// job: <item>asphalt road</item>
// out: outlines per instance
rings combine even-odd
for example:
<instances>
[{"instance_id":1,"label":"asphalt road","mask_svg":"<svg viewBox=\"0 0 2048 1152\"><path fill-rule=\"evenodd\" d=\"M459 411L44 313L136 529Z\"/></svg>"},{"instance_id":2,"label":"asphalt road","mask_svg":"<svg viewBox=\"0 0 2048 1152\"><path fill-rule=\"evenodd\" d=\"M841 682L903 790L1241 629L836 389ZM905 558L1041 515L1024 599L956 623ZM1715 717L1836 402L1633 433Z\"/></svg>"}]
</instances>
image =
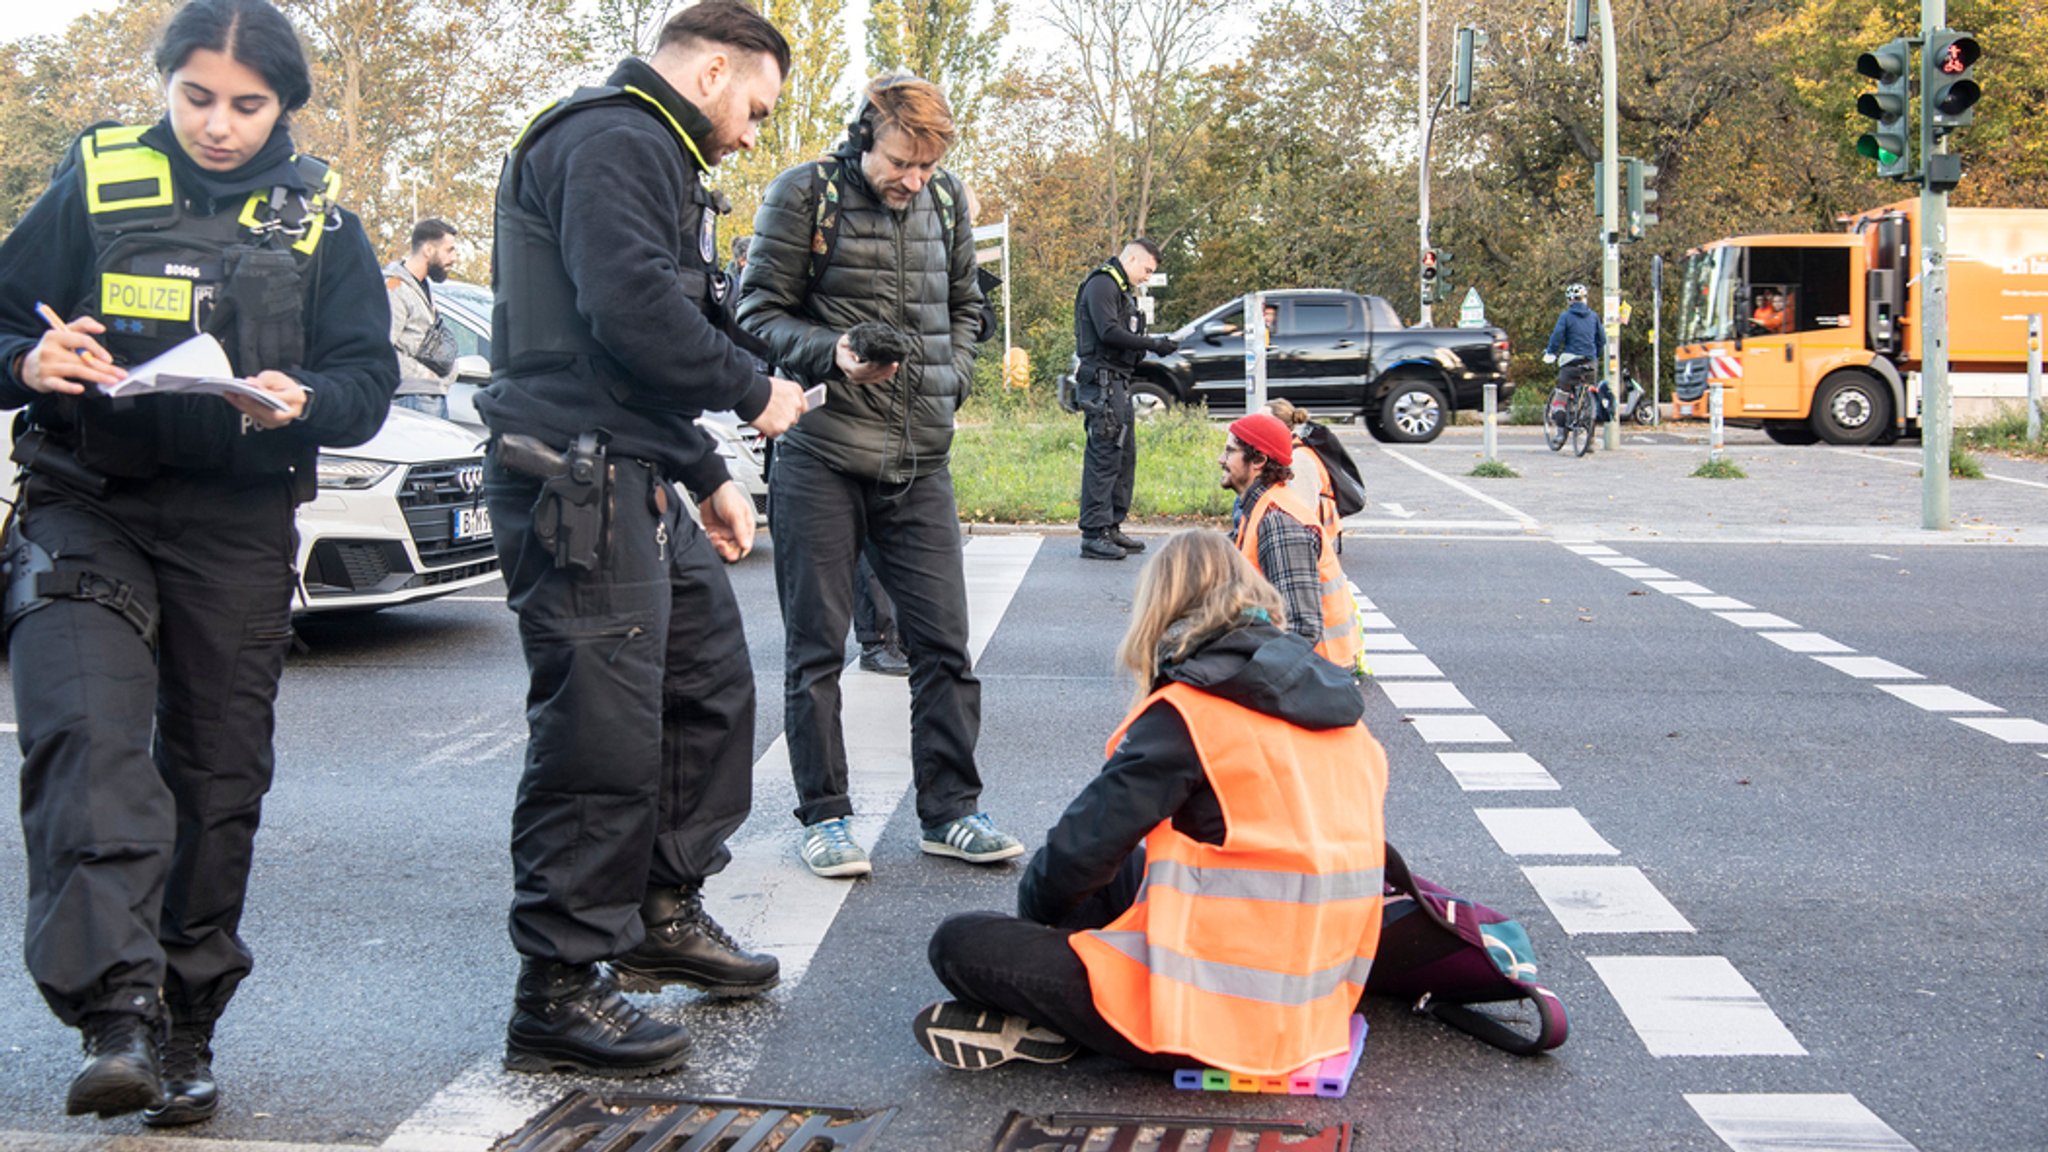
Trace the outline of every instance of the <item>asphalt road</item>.
<instances>
[{"instance_id":1,"label":"asphalt road","mask_svg":"<svg viewBox=\"0 0 2048 1152\"><path fill-rule=\"evenodd\" d=\"M756 810L714 895L722 919L784 957L789 979L762 1001L734 1006L675 992L646 1003L697 1031L693 1064L645 1090L901 1109L878 1146L920 1152L981 1152L1009 1110L1348 1121L1358 1148L2036 1150L2047 1147L2048 940L2048 655L2048 467L1987 460L1993 479L1953 485L1954 530L1923 532L1916 451L1730 446L1748 481L1688 480L1706 450L1679 431L1632 436L1621 451L1567 460L1513 429L1502 450L1520 480L1470 480L1477 431L1457 429L1433 446L1394 449L1354 440L1374 503L1350 523L1344 565L1376 610L1367 720L1390 754L1389 834L1419 872L1521 919L1572 1021L1571 1041L1542 1059L1510 1058L1390 1002L1372 1004L1365 1061L1344 1100L1188 1093L1103 1060L960 1075L931 1064L909 1039L910 1015L941 992L923 960L929 930L950 911L1011 905L1016 873L922 857L905 790L900 684L850 675L849 731L876 876L853 884L812 879L797 864L780 730L781 632L766 549L734 568L760 688ZM575 1085L495 1069L516 961L506 944L507 822L522 749L524 676L510 613L483 595L355 619L305 621L279 706L279 780L267 807L246 929L259 963L220 1030L224 1112L204 1128L171 1136L59 1114L77 1042L48 1015L19 966L0 968L0 1147L75 1152L302 1152L310 1148L481 1149ZM988 810L1034 845L1091 773L1130 696L1109 668L1138 568L1081 562L1071 534L976 533L969 546L985 703L981 754ZM20 932L24 881L18 822L0 820L0 937Z\"/></svg>"}]
</instances>

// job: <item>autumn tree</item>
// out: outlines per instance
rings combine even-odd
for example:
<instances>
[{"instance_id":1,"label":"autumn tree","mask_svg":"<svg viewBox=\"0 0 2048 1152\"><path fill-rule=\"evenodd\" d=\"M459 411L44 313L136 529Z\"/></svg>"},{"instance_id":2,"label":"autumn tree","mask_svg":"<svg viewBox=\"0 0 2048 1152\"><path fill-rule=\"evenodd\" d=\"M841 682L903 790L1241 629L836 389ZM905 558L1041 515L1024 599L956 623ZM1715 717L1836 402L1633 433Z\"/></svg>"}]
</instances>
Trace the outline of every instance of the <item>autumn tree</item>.
<instances>
[{"instance_id":1,"label":"autumn tree","mask_svg":"<svg viewBox=\"0 0 2048 1152\"><path fill-rule=\"evenodd\" d=\"M952 162L957 167L958 152L971 149L985 93L999 65L1001 43L1010 31L1010 0L991 0L989 19L977 30L973 24L977 5L973 0L872 0L866 24L869 63L874 74L903 70L928 80L943 89L964 135Z\"/></svg>"}]
</instances>

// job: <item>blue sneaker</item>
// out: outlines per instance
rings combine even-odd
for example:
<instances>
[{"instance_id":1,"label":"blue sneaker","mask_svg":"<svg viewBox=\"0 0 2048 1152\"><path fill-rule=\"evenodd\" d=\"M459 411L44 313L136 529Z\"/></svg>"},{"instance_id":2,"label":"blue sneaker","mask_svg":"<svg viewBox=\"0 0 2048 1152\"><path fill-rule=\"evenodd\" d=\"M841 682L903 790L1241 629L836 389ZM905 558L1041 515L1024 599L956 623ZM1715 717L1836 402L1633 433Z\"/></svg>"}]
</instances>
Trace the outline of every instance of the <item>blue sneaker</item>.
<instances>
[{"instance_id":1,"label":"blue sneaker","mask_svg":"<svg viewBox=\"0 0 2048 1152\"><path fill-rule=\"evenodd\" d=\"M996 828L987 813L977 813L936 826L923 828L921 840L922 851L928 854L955 858L978 864L991 863L1021 856L1025 850L1021 842Z\"/></svg>"},{"instance_id":2,"label":"blue sneaker","mask_svg":"<svg viewBox=\"0 0 2048 1152\"><path fill-rule=\"evenodd\" d=\"M845 878L872 874L872 866L867 853L852 839L849 817L839 817L805 826L798 854L814 874L828 878Z\"/></svg>"}]
</instances>

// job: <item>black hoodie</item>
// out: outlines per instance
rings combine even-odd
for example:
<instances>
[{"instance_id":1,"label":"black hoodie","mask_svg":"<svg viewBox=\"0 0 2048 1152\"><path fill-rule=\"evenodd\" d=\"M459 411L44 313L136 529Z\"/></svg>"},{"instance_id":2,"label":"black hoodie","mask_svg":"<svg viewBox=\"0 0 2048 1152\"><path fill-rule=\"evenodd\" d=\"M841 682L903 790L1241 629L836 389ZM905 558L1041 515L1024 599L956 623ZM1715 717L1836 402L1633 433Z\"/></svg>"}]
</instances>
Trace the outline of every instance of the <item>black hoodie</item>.
<instances>
[{"instance_id":1,"label":"black hoodie","mask_svg":"<svg viewBox=\"0 0 2048 1152\"><path fill-rule=\"evenodd\" d=\"M1168 704L1153 703L1132 723L1100 774L1067 809L1025 871L1019 887L1019 915L1039 923L1058 926L1088 898L1111 883L1149 832L1168 818L1181 833L1203 843L1222 844L1226 823L1180 712ZM1262 622L1228 632L1201 647L1181 663L1162 667L1154 688L1176 681L1246 708L1316 731L1347 727L1363 718L1363 700L1349 672L1315 655L1308 641Z\"/></svg>"}]
</instances>

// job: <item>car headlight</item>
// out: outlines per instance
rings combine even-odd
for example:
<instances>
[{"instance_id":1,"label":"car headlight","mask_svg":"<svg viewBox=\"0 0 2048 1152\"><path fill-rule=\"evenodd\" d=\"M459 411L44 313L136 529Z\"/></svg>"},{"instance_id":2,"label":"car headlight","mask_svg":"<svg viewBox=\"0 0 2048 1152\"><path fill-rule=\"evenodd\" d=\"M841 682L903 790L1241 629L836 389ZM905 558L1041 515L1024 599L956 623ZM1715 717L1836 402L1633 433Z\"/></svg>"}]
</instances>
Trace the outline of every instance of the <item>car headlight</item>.
<instances>
[{"instance_id":1,"label":"car headlight","mask_svg":"<svg viewBox=\"0 0 2048 1152\"><path fill-rule=\"evenodd\" d=\"M374 487L397 470L397 465L357 458L322 454L317 458L316 473L317 486L322 489L359 490Z\"/></svg>"}]
</instances>

